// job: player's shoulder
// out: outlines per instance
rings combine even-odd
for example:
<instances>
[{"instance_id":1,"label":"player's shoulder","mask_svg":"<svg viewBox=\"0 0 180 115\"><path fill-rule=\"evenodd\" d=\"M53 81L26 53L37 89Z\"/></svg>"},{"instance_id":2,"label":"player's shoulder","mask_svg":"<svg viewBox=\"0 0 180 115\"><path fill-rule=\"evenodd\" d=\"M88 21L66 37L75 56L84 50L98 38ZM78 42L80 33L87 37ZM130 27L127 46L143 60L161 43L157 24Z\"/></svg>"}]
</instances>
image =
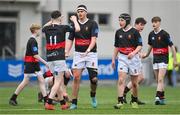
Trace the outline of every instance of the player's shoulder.
<instances>
[{"instance_id":1,"label":"player's shoulder","mask_svg":"<svg viewBox=\"0 0 180 115\"><path fill-rule=\"evenodd\" d=\"M154 30L150 31L149 35L153 35L154 34Z\"/></svg>"},{"instance_id":2,"label":"player's shoulder","mask_svg":"<svg viewBox=\"0 0 180 115\"><path fill-rule=\"evenodd\" d=\"M36 37L31 36L28 41L30 43L32 43L37 42L35 38Z\"/></svg>"},{"instance_id":3,"label":"player's shoulder","mask_svg":"<svg viewBox=\"0 0 180 115\"><path fill-rule=\"evenodd\" d=\"M164 35L169 35L169 33L163 29L162 28L161 33Z\"/></svg>"},{"instance_id":4,"label":"player's shoulder","mask_svg":"<svg viewBox=\"0 0 180 115\"><path fill-rule=\"evenodd\" d=\"M135 28L133 27L129 30L132 31L134 33L139 33L139 31Z\"/></svg>"},{"instance_id":5,"label":"player's shoulder","mask_svg":"<svg viewBox=\"0 0 180 115\"><path fill-rule=\"evenodd\" d=\"M98 23L94 20L90 19L88 19L88 23L92 24L96 24Z\"/></svg>"},{"instance_id":6,"label":"player's shoulder","mask_svg":"<svg viewBox=\"0 0 180 115\"><path fill-rule=\"evenodd\" d=\"M117 32L122 32L123 30L124 29L120 28L115 31Z\"/></svg>"}]
</instances>

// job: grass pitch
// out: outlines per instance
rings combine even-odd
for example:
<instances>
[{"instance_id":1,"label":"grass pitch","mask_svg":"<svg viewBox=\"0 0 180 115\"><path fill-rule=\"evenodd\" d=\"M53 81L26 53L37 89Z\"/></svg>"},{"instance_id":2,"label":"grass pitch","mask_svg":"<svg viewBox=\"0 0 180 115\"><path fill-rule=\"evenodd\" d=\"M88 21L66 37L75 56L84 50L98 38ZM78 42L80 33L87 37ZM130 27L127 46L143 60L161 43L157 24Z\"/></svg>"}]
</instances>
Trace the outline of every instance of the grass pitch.
<instances>
[{"instance_id":1,"label":"grass pitch","mask_svg":"<svg viewBox=\"0 0 180 115\"><path fill-rule=\"evenodd\" d=\"M84 86L80 88L79 98L78 105L78 109L76 110L63 110L65 111L60 110L59 105L60 104L56 105L56 110L53 111L45 110L44 109L43 103L38 103L37 98L38 88L35 86L31 87L29 86L19 95L17 100L19 105L17 106L11 106L7 103L10 97L14 91L16 87L1 87L0 90L0 114L180 114L180 87L173 88L169 87L166 88L165 92L167 105L154 105L155 87L141 87L139 90L139 97L141 100L146 102L146 105L141 105L140 104L139 109L132 109L130 105L131 104L125 104L125 108L117 110L113 108L113 105L116 104L117 100L116 85L113 86L107 85L100 86L98 87L97 94L98 104L98 108L95 109L91 107L89 93L89 88L88 86ZM130 93L127 97L129 103L130 100ZM71 92L71 90L69 87L69 92Z\"/></svg>"}]
</instances>

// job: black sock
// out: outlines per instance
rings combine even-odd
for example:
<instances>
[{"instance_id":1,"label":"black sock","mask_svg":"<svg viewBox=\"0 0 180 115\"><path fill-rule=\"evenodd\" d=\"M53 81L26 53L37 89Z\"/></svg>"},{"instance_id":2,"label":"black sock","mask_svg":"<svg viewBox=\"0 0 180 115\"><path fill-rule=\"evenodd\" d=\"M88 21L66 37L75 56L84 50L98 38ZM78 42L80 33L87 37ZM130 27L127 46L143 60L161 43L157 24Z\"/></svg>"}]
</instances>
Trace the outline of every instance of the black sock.
<instances>
[{"instance_id":1,"label":"black sock","mask_svg":"<svg viewBox=\"0 0 180 115\"><path fill-rule=\"evenodd\" d=\"M162 91L160 95L160 99L164 99L165 98L164 95L164 91Z\"/></svg>"},{"instance_id":2,"label":"black sock","mask_svg":"<svg viewBox=\"0 0 180 115\"><path fill-rule=\"evenodd\" d=\"M11 100L16 100L17 96L15 93L14 93L11 98Z\"/></svg>"},{"instance_id":3,"label":"black sock","mask_svg":"<svg viewBox=\"0 0 180 115\"><path fill-rule=\"evenodd\" d=\"M46 103L48 98L48 96L44 96L46 97L43 97L44 103Z\"/></svg>"},{"instance_id":4,"label":"black sock","mask_svg":"<svg viewBox=\"0 0 180 115\"><path fill-rule=\"evenodd\" d=\"M60 101L61 106L62 105L65 105L66 103L66 101L64 99Z\"/></svg>"},{"instance_id":5,"label":"black sock","mask_svg":"<svg viewBox=\"0 0 180 115\"><path fill-rule=\"evenodd\" d=\"M132 94L131 96L131 102L137 102L138 98L133 96Z\"/></svg>"},{"instance_id":6,"label":"black sock","mask_svg":"<svg viewBox=\"0 0 180 115\"><path fill-rule=\"evenodd\" d=\"M156 92L156 97L160 97L159 98L161 97L161 92L159 91Z\"/></svg>"},{"instance_id":7,"label":"black sock","mask_svg":"<svg viewBox=\"0 0 180 115\"><path fill-rule=\"evenodd\" d=\"M126 94L131 90L126 86L124 90L124 96L126 96Z\"/></svg>"},{"instance_id":8,"label":"black sock","mask_svg":"<svg viewBox=\"0 0 180 115\"><path fill-rule=\"evenodd\" d=\"M118 97L118 103L121 103L119 102L123 103L124 102L124 98L122 97Z\"/></svg>"},{"instance_id":9,"label":"black sock","mask_svg":"<svg viewBox=\"0 0 180 115\"><path fill-rule=\"evenodd\" d=\"M52 104L53 99L48 98L47 102L48 104Z\"/></svg>"},{"instance_id":10,"label":"black sock","mask_svg":"<svg viewBox=\"0 0 180 115\"><path fill-rule=\"evenodd\" d=\"M93 97L97 96L96 95L96 92L90 92L90 96Z\"/></svg>"},{"instance_id":11,"label":"black sock","mask_svg":"<svg viewBox=\"0 0 180 115\"><path fill-rule=\"evenodd\" d=\"M73 99L72 101L72 105L73 104L77 105L77 99Z\"/></svg>"}]
</instances>

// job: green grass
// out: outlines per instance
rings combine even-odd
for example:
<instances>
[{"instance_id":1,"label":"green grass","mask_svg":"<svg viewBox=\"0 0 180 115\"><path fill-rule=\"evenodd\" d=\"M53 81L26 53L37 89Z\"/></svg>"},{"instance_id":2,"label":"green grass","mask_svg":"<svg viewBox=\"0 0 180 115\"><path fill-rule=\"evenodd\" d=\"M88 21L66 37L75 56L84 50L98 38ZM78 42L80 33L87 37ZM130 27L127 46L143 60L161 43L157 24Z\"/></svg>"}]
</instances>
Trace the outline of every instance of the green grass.
<instances>
[{"instance_id":1,"label":"green grass","mask_svg":"<svg viewBox=\"0 0 180 115\"><path fill-rule=\"evenodd\" d=\"M0 89L0 114L180 114L180 89L179 87L175 88L167 87L165 92L167 101L166 100L167 105L154 105L154 103L155 87L141 87L139 93L141 101L142 100L146 102L146 105L140 106L139 105L139 109L132 109L130 105L126 104L124 108L119 110L114 110L113 105L117 103L117 98L116 87L114 86L99 86L98 89L97 94L98 104L98 108L94 109L91 107L90 103L89 92L89 88L88 86L82 87L80 89L78 108L77 110L65 110L63 111L59 109L59 105L56 105L56 110L52 111L50 111L44 110L43 104L37 102L37 96L38 88L34 86L35 87L28 87L19 95L18 100L19 106L11 106L7 103L11 95L15 89L15 87L1 88ZM129 99L130 95L128 95L128 101L131 100Z\"/></svg>"}]
</instances>

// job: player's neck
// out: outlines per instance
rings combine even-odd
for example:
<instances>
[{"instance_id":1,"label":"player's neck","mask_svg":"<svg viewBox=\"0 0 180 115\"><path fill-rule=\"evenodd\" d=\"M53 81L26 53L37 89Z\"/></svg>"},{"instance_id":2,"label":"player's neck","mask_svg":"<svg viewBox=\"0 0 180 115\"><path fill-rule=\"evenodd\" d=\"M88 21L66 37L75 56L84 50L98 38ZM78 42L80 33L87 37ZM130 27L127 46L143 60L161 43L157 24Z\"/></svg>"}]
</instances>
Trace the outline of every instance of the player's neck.
<instances>
[{"instance_id":1,"label":"player's neck","mask_svg":"<svg viewBox=\"0 0 180 115\"><path fill-rule=\"evenodd\" d=\"M155 28L154 31L155 33L159 33L161 30L160 26L159 28Z\"/></svg>"},{"instance_id":2,"label":"player's neck","mask_svg":"<svg viewBox=\"0 0 180 115\"><path fill-rule=\"evenodd\" d=\"M52 24L60 25L62 23L56 20L54 20L53 19Z\"/></svg>"},{"instance_id":3,"label":"player's neck","mask_svg":"<svg viewBox=\"0 0 180 115\"><path fill-rule=\"evenodd\" d=\"M87 17L77 20L82 24L86 23L88 20L88 18Z\"/></svg>"},{"instance_id":4,"label":"player's neck","mask_svg":"<svg viewBox=\"0 0 180 115\"><path fill-rule=\"evenodd\" d=\"M124 33L125 32L129 31L132 27L131 25L127 25L127 27L123 28Z\"/></svg>"},{"instance_id":5,"label":"player's neck","mask_svg":"<svg viewBox=\"0 0 180 115\"><path fill-rule=\"evenodd\" d=\"M37 37L37 34L36 33L32 33L32 35L31 36L35 38Z\"/></svg>"}]
</instances>

